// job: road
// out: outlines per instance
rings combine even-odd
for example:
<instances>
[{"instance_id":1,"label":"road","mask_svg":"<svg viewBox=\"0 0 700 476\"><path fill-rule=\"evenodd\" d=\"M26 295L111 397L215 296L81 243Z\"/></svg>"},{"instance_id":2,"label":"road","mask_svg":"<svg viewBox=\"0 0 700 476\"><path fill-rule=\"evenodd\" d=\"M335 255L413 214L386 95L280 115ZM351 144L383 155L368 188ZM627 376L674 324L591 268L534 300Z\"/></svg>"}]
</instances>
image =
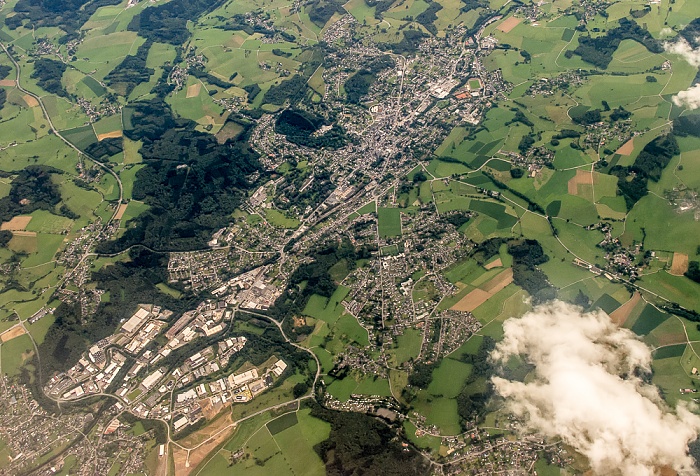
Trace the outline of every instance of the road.
<instances>
[{"instance_id":1,"label":"road","mask_svg":"<svg viewBox=\"0 0 700 476\"><path fill-rule=\"evenodd\" d=\"M30 96L36 100L41 108L42 112L48 123L52 133L60 139L67 145L105 171L111 175L116 179L119 189L119 198L118 203L122 203L123 199L123 186L119 176L116 172L106 165L80 149L61 134L54 125L41 97L26 89L21 84L21 67L4 43L0 43L0 46L14 65L16 73L16 87L22 92ZM105 226L108 226L114 220L119 208L118 206L112 216Z\"/></svg>"},{"instance_id":2,"label":"road","mask_svg":"<svg viewBox=\"0 0 700 476\"><path fill-rule=\"evenodd\" d=\"M243 422L254 417L269 411L295 404L299 405L301 401L308 399L313 398L318 380L321 374L321 365L316 355L310 350L291 341L284 332L281 323L272 317L252 311L237 309L237 312L246 313L271 322L276 326L287 343L311 355L316 363L316 370L313 383L310 392L306 395L289 401L264 408L237 420L219 430L214 434L210 436L196 445L189 447L184 446L173 439L171 427L169 421L164 419L157 419L166 425L167 431L168 445L176 446L188 452L188 459L191 451L195 450L218 436L223 432L238 425ZM98 394L101 395L109 395L107 394Z\"/></svg>"},{"instance_id":3,"label":"road","mask_svg":"<svg viewBox=\"0 0 700 476\"><path fill-rule=\"evenodd\" d=\"M281 323L275 319L267 315L243 309L239 309L239 312L250 314L268 320L276 325L287 343L311 355L315 361L317 366L314 379L311 390L310 395L301 398L306 398L313 395L315 392L316 385L321 373L321 365L319 360L315 353L305 347L299 345L289 339L284 332Z\"/></svg>"},{"instance_id":4,"label":"road","mask_svg":"<svg viewBox=\"0 0 700 476\"><path fill-rule=\"evenodd\" d=\"M90 155L81 150L74 144L64 137L58 130L53 123L44 103L41 97L26 89L21 84L21 67L4 43L0 42L0 46L15 67L16 75L15 83L17 88L25 94L33 98L37 101L48 124L52 133L80 155L85 157L99 167L114 177L117 182L119 190L119 197L118 204L122 204L124 194L123 189L123 185L118 174L106 165L100 162ZM22 320L21 324L31 339L37 358L38 377L42 382L40 358L37 345L33 337ZM108 227L115 218L119 210L117 206L110 220L105 223L105 228ZM87 253L79 262L78 267L83 262L87 255ZM70 271L65 274L70 276Z\"/></svg>"}]
</instances>

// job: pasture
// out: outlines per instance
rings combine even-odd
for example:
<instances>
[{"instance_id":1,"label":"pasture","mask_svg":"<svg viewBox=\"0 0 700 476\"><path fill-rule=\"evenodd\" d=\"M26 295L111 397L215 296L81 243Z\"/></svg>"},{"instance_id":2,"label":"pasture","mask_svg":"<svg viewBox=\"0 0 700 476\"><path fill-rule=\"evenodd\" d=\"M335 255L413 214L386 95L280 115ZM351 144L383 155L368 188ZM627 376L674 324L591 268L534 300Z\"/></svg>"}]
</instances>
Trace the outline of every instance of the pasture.
<instances>
[{"instance_id":1,"label":"pasture","mask_svg":"<svg viewBox=\"0 0 700 476\"><path fill-rule=\"evenodd\" d=\"M651 291L662 295L671 300L680 304L680 305L696 311L700 311L700 303L697 298L700 294L700 284L693 282L685 277L673 276L664 271L645 276L640 280L643 287Z\"/></svg>"},{"instance_id":2,"label":"pasture","mask_svg":"<svg viewBox=\"0 0 700 476\"><path fill-rule=\"evenodd\" d=\"M104 35L97 32L91 34L81 43L76 53L77 60L74 63L77 68L83 71L95 71L92 75L97 81L103 81L106 75L115 67L119 64L124 57L130 54L134 54L145 39L138 36L136 32L130 31L116 31L116 32Z\"/></svg>"},{"instance_id":3,"label":"pasture","mask_svg":"<svg viewBox=\"0 0 700 476\"><path fill-rule=\"evenodd\" d=\"M397 346L389 351L396 361L397 365L401 364L415 358L419 355L423 339L423 334L421 330L410 328L404 330L404 333L398 336L395 341Z\"/></svg>"},{"instance_id":4,"label":"pasture","mask_svg":"<svg viewBox=\"0 0 700 476\"><path fill-rule=\"evenodd\" d=\"M678 389L692 387L694 381L684 369L685 364L693 365L694 360L692 354L688 346L685 346L684 352L681 357L674 356L666 358L653 359L652 364L652 368L654 372L652 383L660 387L663 392L664 398L669 405L675 405L680 400L690 401L694 394L681 395ZM673 350L671 354L677 354L677 350ZM700 363L695 363L695 366L699 368ZM664 357L664 352L662 352L660 357Z\"/></svg>"},{"instance_id":5,"label":"pasture","mask_svg":"<svg viewBox=\"0 0 700 476\"><path fill-rule=\"evenodd\" d=\"M31 231L41 233L58 234L62 234L70 231L73 221L71 219L51 213L48 211L39 209L31 213L31 221L29 221L25 228L27 231Z\"/></svg>"},{"instance_id":6,"label":"pasture","mask_svg":"<svg viewBox=\"0 0 700 476\"><path fill-rule=\"evenodd\" d=\"M53 259L56 253L63 243L65 237L62 235L43 233L36 233L36 252L31 254L23 261L23 265L27 267L35 266L47 263Z\"/></svg>"},{"instance_id":7,"label":"pasture","mask_svg":"<svg viewBox=\"0 0 700 476\"><path fill-rule=\"evenodd\" d=\"M377 7L371 7L363 0L350 0L342 7L360 23L366 22L369 24L376 23L376 19L374 17L374 13Z\"/></svg>"},{"instance_id":8,"label":"pasture","mask_svg":"<svg viewBox=\"0 0 700 476\"><path fill-rule=\"evenodd\" d=\"M405 435L408 440L419 448L429 449L436 453L440 448L442 439L440 438L429 435L425 435L417 436L417 428L409 419L404 420L403 427Z\"/></svg>"},{"instance_id":9,"label":"pasture","mask_svg":"<svg viewBox=\"0 0 700 476\"><path fill-rule=\"evenodd\" d=\"M34 349L30 337L25 334L8 341L0 344L0 359L1 371L11 377L19 374L22 366L34 353Z\"/></svg>"},{"instance_id":10,"label":"pasture","mask_svg":"<svg viewBox=\"0 0 700 476\"><path fill-rule=\"evenodd\" d=\"M629 243L635 239L641 241L643 235L642 228L646 234L645 245L648 249L667 250L694 256L698 244L686 238L697 233L697 223L692 212L678 213L675 208L669 205L668 201L656 195L648 194L638 201L634 207L629 213L626 232L621 238L624 243Z\"/></svg>"},{"instance_id":11,"label":"pasture","mask_svg":"<svg viewBox=\"0 0 700 476\"><path fill-rule=\"evenodd\" d=\"M62 135L80 149L83 150L89 146L97 142L97 137L92 126L82 126L71 129L61 131Z\"/></svg>"},{"instance_id":12,"label":"pasture","mask_svg":"<svg viewBox=\"0 0 700 476\"><path fill-rule=\"evenodd\" d=\"M37 236L36 232L16 231L12 233L12 237L7 245L10 250L17 252L21 252L29 254L36 253L38 248Z\"/></svg>"},{"instance_id":13,"label":"pasture","mask_svg":"<svg viewBox=\"0 0 700 476\"><path fill-rule=\"evenodd\" d=\"M169 96L166 101L170 104L176 114L196 122L202 126L208 126L215 134L223 125L225 121L223 114L224 111L222 107L215 103L213 99L206 91L196 95L188 97L188 91L190 87L197 84L201 84L197 78L190 76L187 82L187 87Z\"/></svg>"},{"instance_id":14,"label":"pasture","mask_svg":"<svg viewBox=\"0 0 700 476\"><path fill-rule=\"evenodd\" d=\"M98 140L102 140L108 137L121 137L122 125L121 115L117 114L101 118L92 124L94 131L97 136ZM114 134L118 132L118 136Z\"/></svg>"},{"instance_id":15,"label":"pasture","mask_svg":"<svg viewBox=\"0 0 700 476\"><path fill-rule=\"evenodd\" d=\"M341 302L347 295L350 289L343 286L339 286L330 299L317 295L312 295L303 310L303 314L323 321L332 327L340 317L344 310Z\"/></svg>"},{"instance_id":16,"label":"pasture","mask_svg":"<svg viewBox=\"0 0 700 476\"><path fill-rule=\"evenodd\" d=\"M427 425L434 425L438 427L440 434L445 435L455 435L461 433L461 428L459 424L459 415L457 409L457 403L456 399L441 397L433 397L425 391L419 393L418 398L412 402L413 405L420 414L425 416Z\"/></svg>"},{"instance_id":17,"label":"pasture","mask_svg":"<svg viewBox=\"0 0 700 476\"><path fill-rule=\"evenodd\" d=\"M632 327L631 328L632 331L639 335L646 335L653 331L658 326L670 318L670 315L662 311L651 305L647 304L644 308Z\"/></svg>"},{"instance_id":18,"label":"pasture","mask_svg":"<svg viewBox=\"0 0 700 476\"><path fill-rule=\"evenodd\" d=\"M450 358L446 358L441 361L439 367L433 371L433 379L427 390L430 394L438 396L441 395L448 398L456 398L459 394L464 386L467 379L471 373L472 367L471 365Z\"/></svg>"}]
</instances>

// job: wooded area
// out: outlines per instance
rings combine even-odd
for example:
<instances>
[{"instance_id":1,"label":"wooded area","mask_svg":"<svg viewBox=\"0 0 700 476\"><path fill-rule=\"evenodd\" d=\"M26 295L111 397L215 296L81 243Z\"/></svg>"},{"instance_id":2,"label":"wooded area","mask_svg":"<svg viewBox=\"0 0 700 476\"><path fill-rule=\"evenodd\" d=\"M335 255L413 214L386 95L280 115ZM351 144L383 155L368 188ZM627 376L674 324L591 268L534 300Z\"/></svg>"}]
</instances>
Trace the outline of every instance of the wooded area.
<instances>
[{"instance_id":1,"label":"wooded area","mask_svg":"<svg viewBox=\"0 0 700 476\"><path fill-rule=\"evenodd\" d=\"M158 250L198 249L206 246L212 232L228 224L232 213L240 203L246 191L252 186L247 177L260 169L257 154L248 146L248 130L220 145L213 135L195 130L195 122L184 119L175 119L169 106L158 99L147 102L135 103L130 128L123 132L131 139L144 141L140 153L147 165L137 172L132 195L134 199L143 201L151 207L132 221L123 236L115 241L99 244L98 251L105 253L112 253L140 243Z\"/></svg>"},{"instance_id":2,"label":"wooded area","mask_svg":"<svg viewBox=\"0 0 700 476\"><path fill-rule=\"evenodd\" d=\"M314 448L324 461L327 475L332 476L365 475L381 474L387 476L407 476L428 474L428 465L422 456L412 449L404 449L395 438L395 432L383 422L364 414L328 410L315 403L310 403L312 410L310 415L331 423L331 431L328 439L320 443Z\"/></svg>"}]
</instances>

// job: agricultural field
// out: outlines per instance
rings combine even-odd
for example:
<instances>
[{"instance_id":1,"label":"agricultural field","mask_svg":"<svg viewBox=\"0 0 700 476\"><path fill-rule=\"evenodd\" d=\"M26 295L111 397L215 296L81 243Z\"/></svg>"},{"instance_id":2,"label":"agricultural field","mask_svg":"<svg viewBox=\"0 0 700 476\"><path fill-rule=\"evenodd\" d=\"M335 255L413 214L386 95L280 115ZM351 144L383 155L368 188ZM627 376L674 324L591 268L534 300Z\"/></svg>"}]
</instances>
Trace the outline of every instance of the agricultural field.
<instances>
[{"instance_id":1,"label":"agricultural field","mask_svg":"<svg viewBox=\"0 0 700 476\"><path fill-rule=\"evenodd\" d=\"M2 368L2 372L10 376L15 376L19 373L22 366L31 356L34 352L31 339L26 335L21 335L1 344L0 345L0 364Z\"/></svg>"},{"instance_id":2,"label":"agricultural field","mask_svg":"<svg viewBox=\"0 0 700 476\"><path fill-rule=\"evenodd\" d=\"M325 474L324 465L312 447L327 438L330 431L330 424L310 416L310 410L305 408L295 412L285 414L264 424L249 434L254 425L249 425L244 429L239 429L230 442L221 449L200 469L198 474L219 474L230 471L245 471L246 473L264 475L272 472L298 474L321 475ZM248 457L230 467L228 461L230 453L229 444L242 439L244 431L247 438L242 446ZM231 449L238 449L239 445L231 445Z\"/></svg>"},{"instance_id":3,"label":"agricultural field","mask_svg":"<svg viewBox=\"0 0 700 476\"><path fill-rule=\"evenodd\" d=\"M134 359L159 365L169 373L196 352L222 359L221 336L246 336L247 345L209 373L195 372L169 393L170 375L152 389L140 388L144 373L114 384L127 390L118 399L135 419L125 437L142 438L146 456L121 448L99 473L119 474L128 454L144 460L135 472L184 475L376 473L379 458L388 472L412 474L409 464L427 459L466 474L494 473L587 474L586 448L565 446L556 437L534 450L526 448L501 404L542 379L536 360L517 354L497 367L492 349L522 323L566 301L572 314L590 312L648 349L653 373L649 378L669 406L692 401L700 378L700 142L696 79L700 2L685 0L590 2L512 2L505 0L310 0L302 4L279 0L122 2L80 0L69 13L61 3L16 0L0 8L0 232L0 369L13 383L50 394L46 381L67 371L98 340L109 337L143 302L174 311L174 319L197 308L205 320L190 327L196 338L179 340L156 358L126 351ZM365 433L351 424L348 431L311 415L310 400L346 417L349 406L371 415L381 407L403 415L385 418L391 435L364 454L351 454ZM46 471L9 460L12 425L0 420L0 469L18 474ZM246 382L244 404L214 382L256 367L263 386ZM204 309L214 301L236 312L223 333L208 333ZM163 399L169 433L150 432L140 407ZM113 439L101 431L110 421L95 412L98 423L83 440L101 452ZM81 452L67 451L59 473L82 470ZM175 444L169 439L181 414L194 429ZM283 375L267 369L272 353L289 364ZM169 345L161 333L149 340L148 353ZM176 401L177 394L196 388L197 400ZM495 376L516 383L507 396ZM156 456L160 440L167 441L167 458ZM497 451L487 448L486 436L499 437ZM58 308L30 324L27 320L48 308Z\"/></svg>"}]
</instances>

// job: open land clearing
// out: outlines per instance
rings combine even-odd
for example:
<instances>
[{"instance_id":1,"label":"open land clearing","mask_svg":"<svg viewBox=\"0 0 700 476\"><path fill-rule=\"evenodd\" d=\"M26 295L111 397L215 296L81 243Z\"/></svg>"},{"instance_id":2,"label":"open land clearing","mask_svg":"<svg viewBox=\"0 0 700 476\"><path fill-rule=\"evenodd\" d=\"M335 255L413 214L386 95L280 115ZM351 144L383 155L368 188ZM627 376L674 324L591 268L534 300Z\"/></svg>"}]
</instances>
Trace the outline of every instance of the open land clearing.
<instances>
[{"instance_id":1,"label":"open land clearing","mask_svg":"<svg viewBox=\"0 0 700 476\"><path fill-rule=\"evenodd\" d=\"M190 85L187 89L186 98L192 98L198 96L200 92L202 84L198 82L197 83Z\"/></svg>"},{"instance_id":2,"label":"open land clearing","mask_svg":"<svg viewBox=\"0 0 700 476\"><path fill-rule=\"evenodd\" d=\"M128 204L121 204L115 216L116 221L117 220L120 220L123 216L128 206Z\"/></svg>"},{"instance_id":3,"label":"open land clearing","mask_svg":"<svg viewBox=\"0 0 700 476\"><path fill-rule=\"evenodd\" d=\"M28 107L35 107L39 106L39 104L37 100L33 97L27 94L23 96L23 100L24 100Z\"/></svg>"},{"instance_id":4,"label":"open land clearing","mask_svg":"<svg viewBox=\"0 0 700 476\"><path fill-rule=\"evenodd\" d=\"M490 270L494 268L500 267L504 266L503 265L501 258L500 257L495 260L489 263L484 265L485 270Z\"/></svg>"},{"instance_id":5,"label":"open land clearing","mask_svg":"<svg viewBox=\"0 0 700 476\"><path fill-rule=\"evenodd\" d=\"M116 131L106 132L108 133L98 134L97 137L98 141L101 141L108 138L118 138L122 137L123 133L122 130L114 130Z\"/></svg>"},{"instance_id":6,"label":"open land clearing","mask_svg":"<svg viewBox=\"0 0 700 476\"><path fill-rule=\"evenodd\" d=\"M617 326L622 326L629 316L632 311L640 300L642 296L638 293L635 293L630 299L621 306L609 314L611 319Z\"/></svg>"},{"instance_id":7,"label":"open land clearing","mask_svg":"<svg viewBox=\"0 0 700 476\"><path fill-rule=\"evenodd\" d=\"M471 312L485 302L495 294L504 288L513 281L513 273L512 268L508 268L497 275L480 287L470 292L450 309L458 311L466 311Z\"/></svg>"},{"instance_id":8,"label":"open land clearing","mask_svg":"<svg viewBox=\"0 0 700 476\"><path fill-rule=\"evenodd\" d=\"M6 331L0 335L0 341L4 343L8 341L26 333L25 329L21 325L16 325L16 326Z\"/></svg>"},{"instance_id":9,"label":"open land clearing","mask_svg":"<svg viewBox=\"0 0 700 476\"><path fill-rule=\"evenodd\" d=\"M683 253L674 252L672 264L669 273L677 276L681 276L688 271L689 261L688 255Z\"/></svg>"},{"instance_id":10,"label":"open land clearing","mask_svg":"<svg viewBox=\"0 0 700 476\"><path fill-rule=\"evenodd\" d=\"M634 150L634 139L630 139L619 148L615 153L620 155L629 156Z\"/></svg>"},{"instance_id":11,"label":"open land clearing","mask_svg":"<svg viewBox=\"0 0 700 476\"><path fill-rule=\"evenodd\" d=\"M521 19L515 17L511 17L503 21L498 27L497 25L497 29L505 33L508 33L516 27L521 21Z\"/></svg>"},{"instance_id":12,"label":"open land clearing","mask_svg":"<svg viewBox=\"0 0 700 476\"><path fill-rule=\"evenodd\" d=\"M217 132L216 137L219 144L223 144L229 139L233 139L237 138L244 129L242 125L232 121L230 122L226 122L222 128Z\"/></svg>"},{"instance_id":13,"label":"open land clearing","mask_svg":"<svg viewBox=\"0 0 700 476\"><path fill-rule=\"evenodd\" d=\"M235 427L232 423L231 415L227 412L225 416L209 425L201 430L194 433L180 442L184 446L194 446L206 441L195 449L188 451L179 447L173 446L173 457L177 471L178 476L188 476L194 469L198 467L207 456L218 446L230 438L234 431Z\"/></svg>"},{"instance_id":14,"label":"open land clearing","mask_svg":"<svg viewBox=\"0 0 700 476\"><path fill-rule=\"evenodd\" d=\"M0 230L21 231L25 230L27 226L33 217L31 216L16 216L7 222L3 222L0 226Z\"/></svg>"},{"instance_id":15,"label":"open land clearing","mask_svg":"<svg viewBox=\"0 0 700 476\"><path fill-rule=\"evenodd\" d=\"M222 409L230 406L229 402L223 406L220 401L216 404L213 404L211 398L206 398L198 402L206 419L212 420L220 413Z\"/></svg>"},{"instance_id":16,"label":"open land clearing","mask_svg":"<svg viewBox=\"0 0 700 476\"><path fill-rule=\"evenodd\" d=\"M591 172L578 169L575 176L568 181L567 186L569 194L577 196L582 194L579 186L593 186L593 176Z\"/></svg>"}]
</instances>

